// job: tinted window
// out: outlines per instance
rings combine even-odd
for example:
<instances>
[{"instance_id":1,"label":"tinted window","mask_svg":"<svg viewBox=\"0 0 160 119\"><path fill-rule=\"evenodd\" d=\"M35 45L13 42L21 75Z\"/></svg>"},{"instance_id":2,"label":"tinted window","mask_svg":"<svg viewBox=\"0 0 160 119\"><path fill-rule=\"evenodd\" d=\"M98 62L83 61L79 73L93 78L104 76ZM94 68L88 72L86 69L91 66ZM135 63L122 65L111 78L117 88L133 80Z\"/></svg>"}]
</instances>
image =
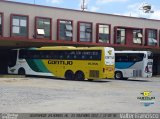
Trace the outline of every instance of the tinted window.
<instances>
[{"instance_id":1,"label":"tinted window","mask_svg":"<svg viewBox=\"0 0 160 119\"><path fill-rule=\"evenodd\" d=\"M116 56L115 59L116 62L138 62L143 60L144 56L144 54L142 53L116 53L115 56Z\"/></svg>"},{"instance_id":2,"label":"tinted window","mask_svg":"<svg viewBox=\"0 0 160 119\"><path fill-rule=\"evenodd\" d=\"M71 60L101 60L101 51L99 50L82 50L84 51L78 50L67 50L69 51L59 50L54 51L44 50L39 51L37 50L20 50L20 53L19 58L22 59L56 59Z\"/></svg>"}]
</instances>

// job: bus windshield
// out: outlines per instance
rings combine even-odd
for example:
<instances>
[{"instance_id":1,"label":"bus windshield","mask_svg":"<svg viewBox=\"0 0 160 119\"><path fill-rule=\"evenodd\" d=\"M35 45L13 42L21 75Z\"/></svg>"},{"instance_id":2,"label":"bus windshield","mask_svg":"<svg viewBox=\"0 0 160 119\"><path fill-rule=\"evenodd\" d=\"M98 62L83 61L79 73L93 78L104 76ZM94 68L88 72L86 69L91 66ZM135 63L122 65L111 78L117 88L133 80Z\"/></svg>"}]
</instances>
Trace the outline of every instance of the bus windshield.
<instances>
[{"instance_id":1,"label":"bus windshield","mask_svg":"<svg viewBox=\"0 0 160 119\"><path fill-rule=\"evenodd\" d=\"M152 52L148 52L148 59L153 59L153 53Z\"/></svg>"}]
</instances>

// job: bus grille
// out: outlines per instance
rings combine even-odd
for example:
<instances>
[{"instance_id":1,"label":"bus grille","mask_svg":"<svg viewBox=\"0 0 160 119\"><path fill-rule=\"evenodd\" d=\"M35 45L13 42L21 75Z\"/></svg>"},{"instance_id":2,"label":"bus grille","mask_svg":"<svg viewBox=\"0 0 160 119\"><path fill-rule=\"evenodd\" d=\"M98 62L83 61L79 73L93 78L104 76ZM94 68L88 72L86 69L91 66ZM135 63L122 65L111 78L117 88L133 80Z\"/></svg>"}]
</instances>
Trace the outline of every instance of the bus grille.
<instances>
[{"instance_id":1,"label":"bus grille","mask_svg":"<svg viewBox=\"0 0 160 119\"><path fill-rule=\"evenodd\" d=\"M133 70L133 77L142 77L142 71L140 70Z\"/></svg>"},{"instance_id":2,"label":"bus grille","mask_svg":"<svg viewBox=\"0 0 160 119\"><path fill-rule=\"evenodd\" d=\"M92 77L99 78L99 71L97 70L90 70L89 76Z\"/></svg>"}]
</instances>

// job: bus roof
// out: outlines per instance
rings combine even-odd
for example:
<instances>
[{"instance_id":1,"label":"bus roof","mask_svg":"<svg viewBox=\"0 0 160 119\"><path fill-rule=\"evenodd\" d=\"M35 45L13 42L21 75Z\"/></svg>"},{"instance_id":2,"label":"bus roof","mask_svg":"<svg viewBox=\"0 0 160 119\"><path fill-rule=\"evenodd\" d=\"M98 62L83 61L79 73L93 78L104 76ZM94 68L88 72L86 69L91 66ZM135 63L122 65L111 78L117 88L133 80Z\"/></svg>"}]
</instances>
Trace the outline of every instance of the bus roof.
<instances>
[{"instance_id":1,"label":"bus roof","mask_svg":"<svg viewBox=\"0 0 160 119\"><path fill-rule=\"evenodd\" d=\"M72 50L85 50L83 49L88 50L95 50L105 48L114 49L111 47L81 47L67 46L48 46L50 47L46 46L45 47L37 48L37 50L67 50L65 49Z\"/></svg>"},{"instance_id":2,"label":"bus roof","mask_svg":"<svg viewBox=\"0 0 160 119\"><path fill-rule=\"evenodd\" d=\"M115 51L115 53L146 53L150 52L151 54L151 51Z\"/></svg>"},{"instance_id":3,"label":"bus roof","mask_svg":"<svg viewBox=\"0 0 160 119\"><path fill-rule=\"evenodd\" d=\"M42 47L38 47L40 48L36 47L38 48L34 47L28 48L12 49L13 50L100 50L104 48L107 48L108 50L112 50L110 49L114 50L114 48L110 47L81 47L67 46L46 46Z\"/></svg>"}]
</instances>

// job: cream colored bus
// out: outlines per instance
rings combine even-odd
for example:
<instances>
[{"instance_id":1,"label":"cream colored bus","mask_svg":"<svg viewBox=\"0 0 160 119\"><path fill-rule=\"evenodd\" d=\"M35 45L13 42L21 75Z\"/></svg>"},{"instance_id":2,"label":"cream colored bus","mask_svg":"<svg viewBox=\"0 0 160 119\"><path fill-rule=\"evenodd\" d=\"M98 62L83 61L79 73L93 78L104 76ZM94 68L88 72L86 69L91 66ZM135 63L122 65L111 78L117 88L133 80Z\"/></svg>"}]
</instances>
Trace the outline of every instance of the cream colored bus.
<instances>
[{"instance_id":1,"label":"cream colored bus","mask_svg":"<svg viewBox=\"0 0 160 119\"><path fill-rule=\"evenodd\" d=\"M97 79L114 78L114 70L115 60L114 49L109 47L82 47L62 46L58 46L54 47L44 47L38 48L20 49L12 50L11 53L11 57L8 68L8 73L11 74L28 75L51 76L68 79L69 80L78 80L93 79Z\"/></svg>"}]
</instances>

